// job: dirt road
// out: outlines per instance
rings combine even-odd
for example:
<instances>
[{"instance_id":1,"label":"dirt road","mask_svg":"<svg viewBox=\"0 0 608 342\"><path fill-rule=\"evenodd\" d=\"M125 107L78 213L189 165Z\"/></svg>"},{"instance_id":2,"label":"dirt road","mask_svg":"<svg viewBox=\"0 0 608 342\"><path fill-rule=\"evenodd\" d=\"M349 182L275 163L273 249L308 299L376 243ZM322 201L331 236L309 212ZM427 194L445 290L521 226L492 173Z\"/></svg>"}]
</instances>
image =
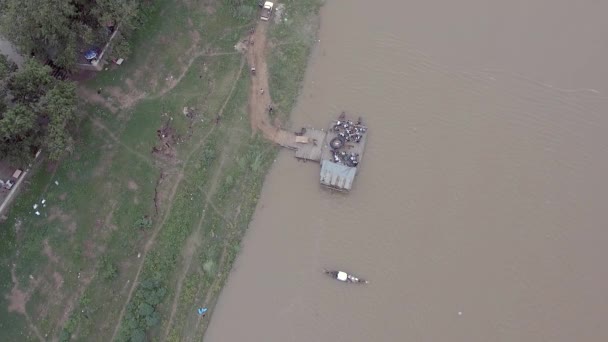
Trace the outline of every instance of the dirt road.
<instances>
[{"instance_id":1,"label":"dirt road","mask_svg":"<svg viewBox=\"0 0 608 342\"><path fill-rule=\"evenodd\" d=\"M272 100L268 80L269 76L268 67L266 62L267 42L267 34L268 22L264 22L260 21L257 25L254 32L250 35L248 44L246 50L246 57L250 70L255 67L255 74L252 73L248 108L250 116L252 130L255 132L259 130L268 139L279 144L284 144L284 137L293 135L280 129L272 124L269 113L269 109L272 104Z\"/></svg>"}]
</instances>

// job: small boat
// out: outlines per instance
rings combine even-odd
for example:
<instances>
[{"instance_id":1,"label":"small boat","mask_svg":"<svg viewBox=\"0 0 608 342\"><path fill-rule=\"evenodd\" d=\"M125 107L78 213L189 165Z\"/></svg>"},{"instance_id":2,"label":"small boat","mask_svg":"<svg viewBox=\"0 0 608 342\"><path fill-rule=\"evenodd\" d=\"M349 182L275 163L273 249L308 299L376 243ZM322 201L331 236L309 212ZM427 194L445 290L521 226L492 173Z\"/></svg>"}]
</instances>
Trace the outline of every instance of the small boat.
<instances>
[{"instance_id":1,"label":"small boat","mask_svg":"<svg viewBox=\"0 0 608 342\"><path fill-rule=\"evenodd\" d=\"M343 282L354 283L366 284L369 283L368 281L354 276L343 271L332 271L324 270L324 272L333 278Z\"/></svg>"}]
</instances>

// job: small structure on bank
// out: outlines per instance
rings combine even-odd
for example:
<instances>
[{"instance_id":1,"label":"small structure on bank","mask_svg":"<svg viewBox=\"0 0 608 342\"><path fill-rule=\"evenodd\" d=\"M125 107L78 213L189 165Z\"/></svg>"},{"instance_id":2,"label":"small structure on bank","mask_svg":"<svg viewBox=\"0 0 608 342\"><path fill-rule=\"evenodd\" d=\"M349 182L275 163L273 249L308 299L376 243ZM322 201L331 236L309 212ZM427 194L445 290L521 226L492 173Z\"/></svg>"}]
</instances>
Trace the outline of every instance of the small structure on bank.
<instances>
[{"instance_id":1,"label":"small structure on bank","mask_svg":"<svg viewBox=\"0 0 608 342\"><path fill-rule=\"evenodd\" d=\"M93 45L87 46L79 53L78 58L75 64L76 68L84 70L97 71L101 71L107 62L107 57L106 55L110 50L112 42L119 32L118 27L114 24L107 24L106 29L109 35L107 39L103 44L103 48ZM121 58L114 62L119 65L125 60Z\"/></svg>"},{"instance_id":2,"label":"small structure on bank","mask_svg":"<svg viewBox=\"0 0 608 342\"><path fill-rule=\"evenodd\" d=\"M347 191L351 190L365 147L368 130L360 118L355 122L347 118L346 113L343 112L337 120L332 121L327 131L310 128L303 128L300 132L294 133L281 130L277 131L274 141L287 148L295 150L295 157L301 160L321 162L320 183L330 188L341 191Z\"/></svg>"}]
</instances>

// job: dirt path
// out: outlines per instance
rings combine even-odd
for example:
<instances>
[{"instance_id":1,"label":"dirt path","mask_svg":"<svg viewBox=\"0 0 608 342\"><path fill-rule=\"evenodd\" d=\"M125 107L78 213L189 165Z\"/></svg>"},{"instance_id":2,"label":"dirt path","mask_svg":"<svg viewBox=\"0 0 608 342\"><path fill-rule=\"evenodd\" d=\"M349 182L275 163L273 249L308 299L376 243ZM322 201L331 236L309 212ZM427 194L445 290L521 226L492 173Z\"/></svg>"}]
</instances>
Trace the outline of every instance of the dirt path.
<instances>
[{"instance_id":1,"label":"dirt path","mask_svg":"<svg viewBox=\"0 0 608 342\"><path fill-rule=\"evenodd\" d=\"M88 114L86 115L92 122L96 127L101 129L105 131L110 138L124 148L129 152L138 157L145 162L150 166L154 168L155 166L153 161L147 156L135 150L121 141L116 135L99 120Z\"/></svg>"},{"instance_id":2,"label":"dirt path","mask_svg":"<svg viewBox=\"0 0 608 342\"><path fill-rule=\"evenodd\" d=\"M267 33L268 23L260 21L256 27L254 32L249 38L250 43L246 48L246 56L250 68L255 68L255 75L251 77L251 86L249 94L249 110L252 132L260 131L265 138L279 145L290 148L297 148L296 137L295 133L282 129L274 124L271 119L269 109L272 105L271 92L269 88L269 72L266 60L266 54L268 50L267 43Z\"/></svg>"},{"instance_id":3,"label":"dirt path","mask_svg":"<svg viewBox=\"0 0 608 342\"><path fill-rule=\"evenodd\" d=\"M255 44L247 46L246 57L250 68L256 68L255 76L251 76L251 86L249 94L249 111L252 129L254 132L258 130L268 139L276 142L276 136L279 129L272 125L268 110L272 102L268 81L269 75L266 59L267 43L267 31L268 23L264 22L259 22L255 29L255 31L249 38Z\"/></svg>"},{"instance_id":4,"label":"dirt path","mask_svg":"<svg viewBox=\"0 0 608 342\"><path fill-rule=\"evenodd\" d=\"M87 102L100 105L104 107L114 114L118 113L118 108L105 99L102 95L98 93L83 86L79 86L77 89L77 93L79 97L85 99Z\"/></svg>"}]
</instances>

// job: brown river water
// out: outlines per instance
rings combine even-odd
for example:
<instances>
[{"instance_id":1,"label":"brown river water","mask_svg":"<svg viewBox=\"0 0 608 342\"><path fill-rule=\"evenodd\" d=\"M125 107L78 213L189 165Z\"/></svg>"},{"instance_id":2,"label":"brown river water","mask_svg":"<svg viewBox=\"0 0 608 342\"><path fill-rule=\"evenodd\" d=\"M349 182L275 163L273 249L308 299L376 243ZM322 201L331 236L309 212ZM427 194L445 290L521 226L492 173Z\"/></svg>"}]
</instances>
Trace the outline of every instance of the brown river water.
<instances>
[{"instance_id":1,"label":"brown river water","mask_svg":"<svg viewBox=\"0 0 608 342\"><path fill-rule=\"evenodd\" d=\"M297 162L290 151L281 152L266 180L260 201L233 271L215 309L205 340L213 342L239 341L272 342L299 341L535 341L608 341L608 181L608 42L608 2L591 0L443 0L328 0L322 11L319 37L293 119L294 129L306 124L324 128L342 109L364 117L370 129L365 155L352 192L346 196L319 188L319 164ZM346 270L371 280L370 285L360 286L340 283L322 274L323 268Z\"/></svg>"}]
</instances>

